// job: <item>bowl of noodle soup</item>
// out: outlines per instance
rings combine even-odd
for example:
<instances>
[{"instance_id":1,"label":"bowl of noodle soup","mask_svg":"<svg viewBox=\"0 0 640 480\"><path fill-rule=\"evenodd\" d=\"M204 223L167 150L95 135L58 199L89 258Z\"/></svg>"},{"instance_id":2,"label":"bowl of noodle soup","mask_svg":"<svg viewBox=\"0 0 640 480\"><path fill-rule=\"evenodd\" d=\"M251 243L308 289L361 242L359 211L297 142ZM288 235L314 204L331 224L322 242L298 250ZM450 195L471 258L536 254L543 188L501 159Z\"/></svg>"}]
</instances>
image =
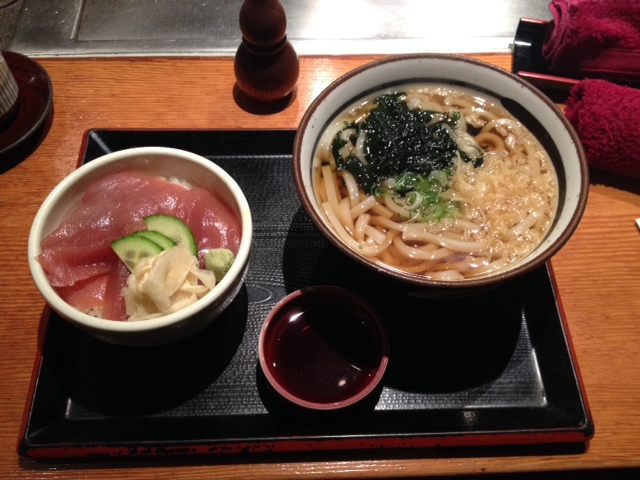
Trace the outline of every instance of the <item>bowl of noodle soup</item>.
<instances>
[{"instance_id":1,"label":"bowl of noodle soup","mask_svg":"<svg viewBox=\"0 0 640 480\"><path fill-rule=\"evenodd\" d=\"M294 142L293 165L295 185L304 208L326 239L352 260L390 278L421 288L437 297L472 294L521 275L541 266L563 247L577 227L585 209L588 192L588 168L579 138L559 108L539 90L507 71L476 60L450 55L415 54L389 57L363 66L336 80L317 97L303 116Z\"/></svg>"}]
</instances>

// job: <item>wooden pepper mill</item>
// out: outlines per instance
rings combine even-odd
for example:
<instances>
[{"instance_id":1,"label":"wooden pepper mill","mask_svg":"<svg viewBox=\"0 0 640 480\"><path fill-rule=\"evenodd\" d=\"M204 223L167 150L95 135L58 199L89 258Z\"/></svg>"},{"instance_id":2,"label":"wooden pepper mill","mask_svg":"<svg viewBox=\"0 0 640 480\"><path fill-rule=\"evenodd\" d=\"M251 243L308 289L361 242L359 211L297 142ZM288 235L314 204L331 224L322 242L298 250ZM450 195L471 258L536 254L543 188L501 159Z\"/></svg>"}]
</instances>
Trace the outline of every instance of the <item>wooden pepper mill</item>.
<instances>
[{"instance_id":1,"label":"wooden pepper mill","mask_svg":"<svg viewBox=\"0 0 640 480\"><path fill-rule=\"evenodd\" d=\"M273 102L284 99L291 93L297 82L299 74L299 63L297 55L286 35L287 21L285 11L279 0L244 0L240 10L239 21L243 39L236 53L234 67L237 84L241 91L254 100L261 102Z\"/></svg>"}]
</instances>

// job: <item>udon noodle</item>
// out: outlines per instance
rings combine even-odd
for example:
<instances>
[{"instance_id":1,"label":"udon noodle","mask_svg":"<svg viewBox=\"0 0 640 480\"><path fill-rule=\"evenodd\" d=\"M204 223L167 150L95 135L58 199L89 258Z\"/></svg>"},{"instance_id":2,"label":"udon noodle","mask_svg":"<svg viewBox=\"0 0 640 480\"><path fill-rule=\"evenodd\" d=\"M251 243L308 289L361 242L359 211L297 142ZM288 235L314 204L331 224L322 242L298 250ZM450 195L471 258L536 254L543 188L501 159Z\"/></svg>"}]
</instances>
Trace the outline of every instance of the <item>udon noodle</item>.
<instances>
[{"instance_id":1,"label":"udon noodle","mask_svg":"<svg viewBox=\"0 0 640 480\"><path fill-rule=\"evenodd\" d=\"M416 84L377 93L349 107L328 127L319 141L314 162L314 178L317 200L328 220L341 239L360 254L395 269L439 280L461 280L480 277L509 267L535 249L551 226L556 212L558 199L558 180L552 161L540 142L494 99L461 88L442 85ZM373 186L357 174L378 160L371 155L368 134L354 129L368 118L383 93L392 95L412 112L420 110L430 113L426 121L433 123L448 119L444 128L457 144L448 167L434 167L432 172L422 172L422 177L439 186L437 203L428 207L428 215L420 216L414 206L424 197L421 193L386 194L402 180L398 178L376 178ZM402 173L411 172L412 166L408 164ZM345 168L346 157L351 163L352 168Z\"/></svg>"}]
</instances>

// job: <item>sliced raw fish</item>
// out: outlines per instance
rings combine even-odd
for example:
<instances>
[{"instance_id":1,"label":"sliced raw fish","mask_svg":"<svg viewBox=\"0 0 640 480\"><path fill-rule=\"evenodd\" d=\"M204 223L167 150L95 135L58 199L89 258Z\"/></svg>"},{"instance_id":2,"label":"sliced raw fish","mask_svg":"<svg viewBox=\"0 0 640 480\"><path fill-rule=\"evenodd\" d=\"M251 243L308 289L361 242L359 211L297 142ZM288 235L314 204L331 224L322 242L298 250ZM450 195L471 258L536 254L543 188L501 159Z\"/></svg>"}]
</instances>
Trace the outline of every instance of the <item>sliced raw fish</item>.
<instances>
[{"instance_id":1,"label":"sliced raw fish","mask_svg":"<svg viewBox=\"0 0 640 480\"><path fill-rule=\"evenodd\" d=\"M90 243L89 238L86 245L65 245L60 243L47 247L43 247L43 252L38 260L48 274L49 280L52 286L57 287L73 286L78 282L88 279L96 275L107 273L112 269L114 264L118 259L108 243Z\"/></svg>"},{"instance_id":2,"label":"sliced raw fish","mask_svg":"<svg viewBox=\"0 0 640 480\"><path fill-rule=\"evenodd\" d=\"M83 281L78 281L75 285L67 287L60 287L56 289L61 298L69 304L80 310L87 312L94 310L102 310L106 285L109 273L96 275Z\"/></svg>"},{"instance_id":3,"label":"sliced raw fish","mask_svg":"<svg viewBox=\"0 0 640 480\"><path fill-rule=\"evenodd\" d=\"M123 262L117 262L112 271L108 274L105 288L102 314L103 318L123 321L127 319L126 311L126 307L124 295L124 288L130 273Z\"/></svg>"},{"instance_id":4,"label":"sliced raw fish","mask_svg":"<svg viewBox=\"0 0 640 480\"><path fill-rule=\"evenodd\" d=\"M199 260L203 266L203 256L208 250L222 246L237 254L241 235L241 226L237 218L227 205L216 195L206 189L191 189L184 194L177 205L174 215L181 219L189 226L198 242L199 254Z\"/></svg>"}]
</instances>

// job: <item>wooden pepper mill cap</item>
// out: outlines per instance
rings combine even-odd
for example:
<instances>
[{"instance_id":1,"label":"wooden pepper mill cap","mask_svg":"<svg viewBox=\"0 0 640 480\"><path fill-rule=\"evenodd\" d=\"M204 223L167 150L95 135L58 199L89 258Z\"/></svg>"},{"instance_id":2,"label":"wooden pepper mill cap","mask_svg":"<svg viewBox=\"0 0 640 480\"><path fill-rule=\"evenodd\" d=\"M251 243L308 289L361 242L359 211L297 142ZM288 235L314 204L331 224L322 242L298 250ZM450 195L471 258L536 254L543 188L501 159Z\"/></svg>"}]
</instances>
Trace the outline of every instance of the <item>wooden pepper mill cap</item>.
<instances>
[{"instance_id":1,"label":"wooden pepper mill cap","mask_svg":"<svg viewBox=\"0 0 640 480\"><path fill-rule=\"evenodd\" d=\"M261 49L273 47L281 43L285 39L287 26L287 20L285 11L279 0L245 0L240 8L239 21L240 27L244 40L252 45Z\"/></svg>"}]
</instances>

